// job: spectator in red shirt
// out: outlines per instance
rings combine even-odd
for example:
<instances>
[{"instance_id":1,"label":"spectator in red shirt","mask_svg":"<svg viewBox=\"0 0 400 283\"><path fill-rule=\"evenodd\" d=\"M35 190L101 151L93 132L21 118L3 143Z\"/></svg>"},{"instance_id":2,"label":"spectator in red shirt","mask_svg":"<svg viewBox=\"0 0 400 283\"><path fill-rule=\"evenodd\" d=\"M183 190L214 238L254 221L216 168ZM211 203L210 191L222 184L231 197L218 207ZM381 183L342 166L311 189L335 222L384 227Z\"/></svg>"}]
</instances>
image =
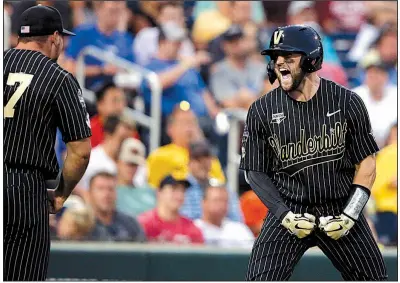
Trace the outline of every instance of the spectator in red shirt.
<instances>
[{"instance_id":1,"label":"spectator in red shirt","mask_svg":"<svg viewBox=\"0 0 400 283\"><path fill-rule=\"evenodd\" d=\"M115 115L120 116L126 106L126 98L123 90L114 85L111 81L103 86L100 90L96 92L96 97L97 101L96 105L98 114L94 116L90 119L92 132L91 143L93 148L103 142L104 138L104 122L107 116Z\"/></svg>"},{"instance_id":2,"label":"spectator in red shirt","mask_svg":"<svg viewBox=\"0 0 400 283\"><path fill-rule=\"evenodd\" d=\"M169 175L162 180L157 193L157 203L156 208L139 216L138 219L145 231L148 241L159 242L166 242L182 244L204 243L204 239L202 233L194 224L191 220L180 215L179 211L184 201L185 191L190 185L189 181L184 178L180 178L176 176Z\"/></svg>"}]
</instances>

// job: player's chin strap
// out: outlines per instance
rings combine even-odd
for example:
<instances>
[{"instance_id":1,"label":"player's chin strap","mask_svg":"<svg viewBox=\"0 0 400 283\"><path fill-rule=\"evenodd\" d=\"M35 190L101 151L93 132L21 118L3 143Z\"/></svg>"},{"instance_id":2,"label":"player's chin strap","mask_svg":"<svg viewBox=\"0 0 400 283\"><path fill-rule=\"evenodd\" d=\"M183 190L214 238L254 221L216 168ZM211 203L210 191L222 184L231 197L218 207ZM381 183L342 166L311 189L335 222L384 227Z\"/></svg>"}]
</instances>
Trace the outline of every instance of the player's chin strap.
<instances>
[{"instance_id":1,"label":"player's chin strap","mask_svg":"<svg viewBox=\"0 0 400 283\"><path fill-rule=\"evenodd\" d=\"M351 188L352 188L352 190L349 198L345 206L343 213L354 221L358 220L359 215L360 215L368 201L371 193L370 190L361 185L353 184Z\"/></svg>"}]
</instances>

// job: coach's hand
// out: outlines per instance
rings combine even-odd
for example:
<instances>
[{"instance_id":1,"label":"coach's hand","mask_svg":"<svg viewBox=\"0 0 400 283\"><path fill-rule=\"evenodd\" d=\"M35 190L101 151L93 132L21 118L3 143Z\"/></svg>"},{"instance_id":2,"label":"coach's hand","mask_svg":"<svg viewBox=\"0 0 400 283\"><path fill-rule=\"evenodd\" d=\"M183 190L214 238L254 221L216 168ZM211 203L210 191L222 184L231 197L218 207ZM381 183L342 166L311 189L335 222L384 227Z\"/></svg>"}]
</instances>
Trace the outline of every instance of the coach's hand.
<instances>
[{"instance_id":1,"label":"coach's hand","mask_svg":"<svg viewBox=\"0 0 400 283\"><path fill-rule=\"evenodd\" d=\"M58 190L51 189L47 189L48 198L49 212L51 214L55 214L59 212L62 208L66 199L64 196L60 195Z\"/></svg>"},{"instance_id":2,"label":"coach's hand","mask_svg":"<svg viewBox=\"0 0 400 283\"><path fill-rule=\"evenodd\" d=\"M52 180L46 180L45 183L47 190L48 199L49 211L50 214L55 214L61 210L63 206L63 205L67 198L63 193L63 188L64 182L63 175L62 171L60 171L56 179Z\"/></svg>"},{"instance_id":3,"label":"coach's hand","mask_svg":"<svg viewBox=\"0 0 400 283\"><path fill-rule=\"evenodd\" d=\"M290 233L295 235L299 238L303 238L308 236L314 229L316 225L315 222L315 216L312 215L307 213L303 214L293 214L295 213L289 211L283 219L281 224L286 228L288 229Z\"/></svg>"},{"instance_id":4,"label":"coach's hand","mask_svg":"<svg viewBox=\"0 0 400 283\"><path fill-rule=\"evenodd\" d=\"M335 240L337 240L342 237L347 235L348 234L350 229L354 226L355 222L350 218L347 216L343 214L339 215L341 216L334 216L320 217L319 222L320 220L319 228L323 231L331 238Z\"/></svg>"}]
</instances>

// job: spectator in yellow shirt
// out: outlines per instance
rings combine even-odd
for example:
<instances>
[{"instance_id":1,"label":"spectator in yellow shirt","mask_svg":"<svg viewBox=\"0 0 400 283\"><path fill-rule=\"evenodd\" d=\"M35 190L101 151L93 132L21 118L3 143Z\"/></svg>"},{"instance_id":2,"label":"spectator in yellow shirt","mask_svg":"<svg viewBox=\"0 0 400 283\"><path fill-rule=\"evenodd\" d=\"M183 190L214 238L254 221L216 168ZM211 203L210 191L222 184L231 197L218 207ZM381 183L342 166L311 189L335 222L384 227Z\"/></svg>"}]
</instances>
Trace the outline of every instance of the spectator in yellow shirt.
<instances>
[{"instance_id":1,"label":"spectator in yellow shirt","mask_svg":"<svg viewBox=\"0 0 400 283\"><path fill-rule=\"evenodd\" d=\"M189 170L188 166L189 158L189 145L195 141L201 139L201 130L198 124L197 118L191 110L184 110L178 107L176 107L168 119L167 124L167 134L171 139L171 143L157 149L150 154L147 160L148 183L153 187L157 188L163 178L172 173L178 171L187 174ZM215 178L224 183L225 181L225 177L219 160L213 156L210 173L210 178Z\"/></svg>"},{"instance_id":2,"label":"spectator in yellow shirt","mask_svg":"<svg viewBox=\"0 0 400 283\"><path fill-rule=\"evenodd\" d=\"M376 161L376 177L374 185L372 189L372 195L375 202L376 214L376 222L375 227L377 231L380 242L386 245L397 245L397 239L397 178L397 124L392 128L389 140L389 144L378 153Z\"/></svg>"}]
</instances>

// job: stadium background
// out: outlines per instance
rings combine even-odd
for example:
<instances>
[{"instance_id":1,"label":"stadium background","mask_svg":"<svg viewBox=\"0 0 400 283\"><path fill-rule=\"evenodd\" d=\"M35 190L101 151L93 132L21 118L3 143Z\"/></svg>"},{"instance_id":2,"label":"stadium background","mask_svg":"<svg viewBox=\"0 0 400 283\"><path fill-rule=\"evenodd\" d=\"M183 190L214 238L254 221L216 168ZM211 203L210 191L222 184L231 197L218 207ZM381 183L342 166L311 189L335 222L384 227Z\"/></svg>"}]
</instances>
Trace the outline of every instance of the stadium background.
<instances>
[{"instance_id":1,"label":"stadium background","mask_svg":"<svg viewBox=\"0 0 400 283\"><path fill-rule=\"evenodd\" d=\"M250 190L238 169L240 135L247 108L258 97L277 85L270 85L266 76L267 59L259 55L259 51L268 45L274 27L290 24L309 24L322 35L325 54L325 60L320 75L353 89L363 98L369 111L374 133L381 149L377 159L377 176L371 200L365 212L389 265L389 279L397 280L397 2L371 1L251 1L153 1L102 2L98 1L27 1L4 1L4 50L17 44L18 15L35 4L51 5L60 10L66 29L73 29L78 36L67 40L59 64L77 76L83 89L94 135L92 142L96 147L88 171L61 213L51 218L53 243L49 277L130 280L243 280L248 256L253 241L267 210ZM301 261L293 278L299 280L340 280L339 276L326 257L312 249ZM168 174L188 176L196 181L180 201L158 189L161 180ZM203 201L201 178L205 167L212 182L226 189L228 194L210 190L208 198ZM60 136L55 146L61 167L65 148ZM100 171L117 176L117 185L110 185L106 176L97 176ZM312 275L305 267L307 263L321 271ZM176 210L186 218L177 225ZM94 175L98 182L89 182ZM159 27L163 29L161 41ZM63 267L67 261L71 268Z\"/></svg>"}]
</instances>

